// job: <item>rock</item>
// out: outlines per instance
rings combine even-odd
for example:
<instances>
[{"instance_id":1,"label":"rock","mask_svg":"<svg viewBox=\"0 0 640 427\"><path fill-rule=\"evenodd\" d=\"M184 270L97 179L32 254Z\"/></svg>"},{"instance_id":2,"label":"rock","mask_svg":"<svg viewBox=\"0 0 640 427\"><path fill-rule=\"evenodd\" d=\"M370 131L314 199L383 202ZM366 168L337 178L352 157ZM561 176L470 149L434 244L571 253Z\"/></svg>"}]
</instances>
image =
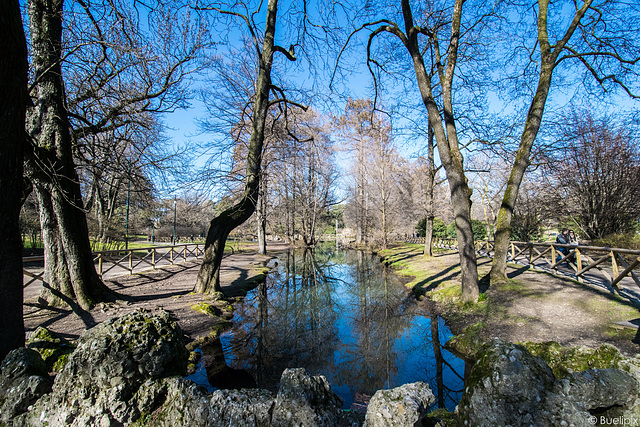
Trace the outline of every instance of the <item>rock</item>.
<instances>
[{"instance_id":1,"label":"rock","mask_svg":"<svg viewBox=\"0 0 640 427\"><path fill-rule=\"evenodd\" d=\"M324 376L309 376L303 368L286 369L281 376L279 391L275 400L271 426L291 426L295 425L314 426L334 426L339 425L342 414L342 399L331 391L329 384Z\"/></svg>"},{"instance_id":2,"label":"rock","mask_svg":"<svg viewBox=\"0 0 640 427\"><path fill-rule=\"evenodd\" d=\"M202 427L215 425L214 420L206 391L191 381L176 377L160 380L149 380L141 387L136 397L140 418L132 425L150 427Z\"/></svg>"},{"instance_id":3,"label":"rock","mask_svg":"<svg viewBox=\"0 0 640 427\"><path fill-rule=\"evenodd\" d=\"M312 377L307 375L303 369L290 369L283 373L278 397L274 398L270 391L260 389L218 390L208 395L202 389L183 379L168 379L164 381L165 386L158 388L153 392L145 391L149 396L165 394L165 402L158 410L141 418L140 425L157 427L192 426L222 427L287 426L337 426L352 425L346 421L348 417L342 415L342 402L330 389L324 377Z\"/></svg>"},{"instance_id":4,"label":"rock","mask_svg":"<svg viewBox=\"0 0 640 427\"><path fill-rule=\"evenodd\" d=\"M188 352L182 342L182 333L168 312L162 311L151 313L137 311L102 323L89 330L79 339L77 347L55 380L52 393L39 400L32 410L23 417L14 421L15 425L39 425L46 424L50 426L127 424L141 417L138 405L131 402L141 386L149 379L159 379L185 373Z\"/></svg>"},{"instance_id":5,"label":"rock","mask_svg":"<svg viewBox=\"0 0 640 427\"><path fill-rule=\"evenodd\" d=\"M53 383L49 377L48 371L42 358L38 352L25 348L18 348L10 352L5 358L0 366L0 424L6 423L11 419L27 411L29 406L36 402L40 397L51 391Z\"/></svg>"},{"instance_id":6,"label":"rock","mask_svg":"<svg viewBox=\"0 0 640 427\"><path fill-rule=\"evenodd\" d=\"M565 378L557 380L551 369L541 357L534 356L523 346L501 342L496 339L486 350L473 367L466 381L466 388L457 410L459 418L464 425L475 426L512 425L535 426L590 425L591 411L609 415L631 407L638 395L639 386L637 380L627 373L617 369L592 369L581 372L569 373Z\"/></svg>"},{"instance_id":7,"label":"rock","mask_svg":"<svg viewBox=\"0 0 640 427\"><path fill-rule=\"evenodd\" d=\"M37 351L42 357L47 368L51 372L59 372L66 363L70 354L72 353L75 347L63 338L43 327L38 327L31 335L27 341L26 347Z\"/></svg>"},{"instance_id":8,"label":"rock","mask_svg":"<svg viewBox=\"0 0 640 427\"><path fill-rule=\"evenodd\" d=\"M365 419L365 426L372 427L413 426L420 426L423 418L426 414L431 404L435 402L435 397L427 383L421 382L408 384L389 390L379 390L374 394L369 403Z\"/></svg>"},{"instance_id":9,"label":"rock","mask_svg":"<svg viewBox=\"0 0 640 427\"><path fill-rule=\"evenodd\" d=\"M274 403L273 395L269 391L260 389L244 389L240 390L220 390L216 391L211 394L210 405L214 420L216 420L215 426L260 427L273 425L271 419L271 413Z\"/></svg>"},{"instance_id":10,"label":"rock","mask_svg":"<svg viewBox=\"0 0 640 427\"><path fill-rule=\"evenodd\" d=\"M591 410L608 419L614 419L620 415L625 416L624 412L620 412L621 408L628 407L637 398L639 389L638 383L632 376L618 369L590 369L586 371L571 374L565 378L556 382L553 389L547 396L545 406L549 408L549 412L552 425L577 425L584 424L591 416Z\"/></svg>"}]
</instances>

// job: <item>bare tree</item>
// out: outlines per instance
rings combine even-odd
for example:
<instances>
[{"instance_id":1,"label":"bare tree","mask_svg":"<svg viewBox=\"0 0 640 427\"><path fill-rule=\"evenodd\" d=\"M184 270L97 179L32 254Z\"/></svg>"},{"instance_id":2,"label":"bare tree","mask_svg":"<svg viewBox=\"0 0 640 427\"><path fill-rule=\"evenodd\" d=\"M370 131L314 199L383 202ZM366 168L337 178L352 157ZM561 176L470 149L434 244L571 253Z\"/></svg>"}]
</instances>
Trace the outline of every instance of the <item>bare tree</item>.
<instances>
[{"instance_id":1,"label":"bare tree","mask_svg":"<svg viewBox=\"0 0 640 427\"><path fill-rule=\"evenodd\" d=\"M22 174L23 152L26 140L25 127L25 116L27 101L27 50L18 0L4 1L0 4L0 54L4 58L0 67L0 95L2 106L0 114L0 192L2 201L0 207L0 325L2 333L0 340L0 361L13 349L24 346L24 328L22 308L23 301L22 284L22 247L19 228L19 216L22 203Z\"/></svg>"},{"instance_id":2,"label":"bare tree","mask_svg":"<svg viewBox=\"0 0 640 427\"><path fill-rule=\"evenodd\" d=\"M92 4L77 0L78 13L66 15L63 0L52 1L30 0L27 5L30 22L33 76L31 95L34 100L27 122L33 145L26 162L27 174L38 196L45 247L45 276L47 285L41 296L49 304L72 304L85 309L106 297L107 290L96 274L91 254L85 210L75 158L84 156L83 147L93 141L105 142L105 138L90 137L119 129L126 124L136 123L142 126L140 115L171 110L178 107L184 94L178 87L188 72L185 64L192 60L198 44L171 43L167 37L190 34L189 30L175 31L176 20L159 18L154 10L147 10L147 25L162 24L157 33L145 40L139 19L135 10L119 3ZM67 16L75 18L67 22L62 19Z\"/></svg>"},{"instance_id":3,"label":"bare tree","mask_svg":"<svg viewBox=\"0 0 640 427\"><path fill-rule=\"evenodd\" d=\"M284 102L281 98L270 99L271 92L276 91L277 96L282 94L272 85L271 72L275 54L279 52L290 60L295 60L292 46L288 51L275 43L275 37L278 9L278 0L269 0L266 9L266 16L264 30L261 35L254 24L253 15L219 7L201 7L242 20L250 34L257 59L258 66L251 122L251 135L248 148L243 196L238 202L211 221L205 245L205 252L194 290L202 293L217 292L221 291L219 273L225 243L230 232L245 221L254 213L260 186L260 174L265 134L265 123L270 106Z\"/></svg>"},{"instance_id":4,"label":"bare tree","mask_svg":"<svg viewBox=\"0 0 640 427\"><path fill-rule=\"evenodd\" d=\"M30 0L28 5L33 63L34 81L31 95L35 100L28 113L27 126L34 145L26 161L28 174L38 198L45 250L45 287L42 296L48 303L78 305L85 310L96 302L104 299L107 288L103 285L96 272L91 254L87 225L78 177L73 158L73 144L70 125L67 112L65 90L62 75L62 32L63 0L48 2L40 0Z\"/></svg>"},{"instance_id":5,"label":"bare tree","mask_svg":"<svg viewBox=\"0 0 640 427\"><path fill-rule=\"evenodd\" d=\"M367 244L370 228L369 198L367 193L366 182L368 178L366 170L366 158L368 150L376 137L379 129L382 124L382 119L378 113L374 112L373 100L367 99L358 99L354 100L350 98L346 104L344 113L335 119L335 127L340 138L343 142L343 150L352 153L353 159L351 165L353 169L352 173L354 184L352 191L355 195L354 200L351 201L349 210L353 210L356 226L356 244Z\"/></svg>"},{"instance_id":6,"label":"bare tree","mask_svg":"<svg viewBox=\"0 0 640 427\"><path fill-rule=\"evenodd\" d=\"M420 24L415 24L412 7L409 0L400 0L402 22L398 23L387 17L362 24L358 31L365 29L370 31L367 47L367 64L371 67L378 67L385 71L385 61L373 57L371 48L373 43L380 35L387 34L394 36L402 45L410 57L423 104L427 110L429 122L432 128L437 145L440 159L447 175L455 218L460 257L463 301L476 301L479 296L476 258L471 223L471 193L465 174L453 103L454 81L459 54L464 53L460 39L474 29L478 22L466 22L463 27L463 12L464 0L456 0L451 8L425 7L419 13ZM436 92L434 79L439 87Z\"/></svg>"},{"instance_id":7,"label":"bare tree","mask_svg":"<svg viewBox=\"0 0 640 427\"><path fill-rule=\"evenodd\" d=\"M635 232L640 214L640 147L637 141L638 135L634 125L627 123L618 123L611 117L596 118L588 111L574 111L566 117L561 136L562 147L555 152L552 158L546 165L546 176L550 177L553 193L550 205L555 206L554 215L558 220L571 219L588 239L597 239L613 234Z\"/></svg>"},{"instance_id":8,"label":"bare tree","mask_svg":"<svg viewBox=\"0 0 640 427\"><path fill-rule=\"evenodd\" d=\"M573 15L569 21L558 20L564 11L556 7L548 0L538 0L535 25L537 36L533 46L525 47L528 59L533 62L532 58L539 55L539 61L533 68L531 63L521 64L522 70L535 69L538 80L529 107L525 124L498 215L495 242L495 252L491 272L491 281L506 281L506 261L511 233L511 221L520 185L525 172L530 163L531 150L541 126L545 107L551 89L554 72L563 65L573 67L572 73L582 65L586 71L605 91L608 85L617 86L634 98L638 97L629 85L638 77L638 66L640 62L640 47L637 42L638 8L625 1L605 0L601 1L585 0L574 4ZM524 28L533 28L529 24Z\"/></svg>"}]
</instances>

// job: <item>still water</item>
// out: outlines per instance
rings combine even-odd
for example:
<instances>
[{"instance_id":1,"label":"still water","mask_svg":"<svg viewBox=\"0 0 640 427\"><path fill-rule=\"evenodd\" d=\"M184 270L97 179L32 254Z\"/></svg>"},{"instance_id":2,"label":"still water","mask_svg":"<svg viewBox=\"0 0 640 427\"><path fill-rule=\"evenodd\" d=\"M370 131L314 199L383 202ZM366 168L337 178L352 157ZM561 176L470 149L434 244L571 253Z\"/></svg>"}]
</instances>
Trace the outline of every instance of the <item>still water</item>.
<instances>
[{"instance_id":1,"label":"still water","mask_svg":"<svg viewBox=\"0 0 640 427\"><path fill-rule=\"evenodd\" d=\"M345 408L356 408L360 402L380 389L393 388L408 382L427 381L437 398L436 407L455 408L463 389L464 362L442 347L452 334L442 319L433 315L417 304L396 276L381 264L376 257L357 251L324 247L305 251L293 251L279 256L278 266L269 273L267 281L251 292L236 310L232 328L221 336L222 350L227 364L233 372L249 373L258 387L276 391L282 371L289 367L304 367L312 375L325 375L335 392L343 398Z\"/></svg>"}]
</instances>

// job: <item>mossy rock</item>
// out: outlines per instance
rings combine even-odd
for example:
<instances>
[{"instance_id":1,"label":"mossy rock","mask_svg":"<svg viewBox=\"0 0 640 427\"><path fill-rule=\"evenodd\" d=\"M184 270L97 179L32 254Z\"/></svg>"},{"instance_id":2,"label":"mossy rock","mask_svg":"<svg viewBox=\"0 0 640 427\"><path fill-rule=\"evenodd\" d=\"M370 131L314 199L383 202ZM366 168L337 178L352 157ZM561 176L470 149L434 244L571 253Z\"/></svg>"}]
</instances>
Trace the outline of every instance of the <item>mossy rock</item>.
<instances>
[{"instance_id":1,"label":"mossy rock","mask_svg":"<svg viewBox=\"0 0 640 427\"><path fill-rule=\"evenodd\" d=\"M597 369L618 368L629 372L628 365L629 360L624 357L616 347L606 344L594 349L586 347L564 347L556 342L552 341L541 343L526 342L520 343L525 347L534 355L542 357L552 369L555 376L560 379L567 377L571 372L580 372L590 369Z\"/></svg>"},{"instance_id":2,"label":"mossy rock","mask_svg":"<svg viewBox=\"0 0 640 427\"><path fill-rule=\"evenodd\" d=\"M60 372L69 359L69 357L76 347L63 338L44 327L38 327L33 333L27 342L26 347L37 351L42 357L49 372Z\"/></svg>"},{"instance_id":3,"label":"mossy rock","mask_svg":"<svg viewBox=\"0 0 640 427\"><path fill-rule=\"evenodd\" d=\"M427 414L425 418L422 421L422 427L437 427L454 426L458 426L459 424L457 416L455 412L450 412L443 408L439 408Z\"/></svg>"},{"instance_id":4,"label":"mossy rock","mask_svg":"<svg viewBox=\"0 0 640 427\"><path fill-rule=\"evenodd\" d=\"M478 355L484 348L486 344L482 336L482 333L486 326L485 322L479 322L464 329L463 332L455 336L445 344L445 348L449 349L466 360L476 360Z\"/></svg>"},{"instance_id":5,"label":"mossy rock","mask_svg":"<svg viewBox=\"0 0 640 427\"><path fill-rule=\"evenodd\" d=\"M194 310L212 317L214 318L218 318L222 315L222 311L212 304L204 302L199 302L201 303L196 304L191 307L193 311Z\"/></svg>"}]
</instances>

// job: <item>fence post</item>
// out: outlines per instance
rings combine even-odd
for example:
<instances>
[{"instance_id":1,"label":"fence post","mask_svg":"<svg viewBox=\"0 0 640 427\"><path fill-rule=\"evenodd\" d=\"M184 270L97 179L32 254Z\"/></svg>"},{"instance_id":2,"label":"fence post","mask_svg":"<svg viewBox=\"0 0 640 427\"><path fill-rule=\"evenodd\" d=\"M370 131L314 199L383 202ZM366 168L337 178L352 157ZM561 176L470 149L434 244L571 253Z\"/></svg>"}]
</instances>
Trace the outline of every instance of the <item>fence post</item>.
<instances>
[{"instance_id":1,"label":"fence post","mask_svg":"<svg viewBox=\"0 0 640 427\"><path fill-rule=\"evenodd\" d=\"M129 270L131 276L133 273L132 255L133 250L129 250L129 255L128 259L129 265Z\"/></svg>"},{"instance_id":2,"label":"fence post","mask_svg":"<svg viewBox=\"0 0 640 427\"><path fill-rule=\"evenodd\" d=\"M615 253L612 249L611 253L612 272L612 274L613 272L611 285L613 285L613 280L618 277L619 274L619 270L615 255Z\"/></svg>"},{"instance_id":3,"label":"fence post","mask_svg":"<svg viewBox=\"0 0 640 427\"><path fill-rule=\"evenodd\" d=\"M156 250L155 246L152 250L152 264L154 271L156 268Z\"/></svg>"},{"instance_id":4,"label":"fence post","mask_svg":"<svg viewBox=\"0 0 640 427\"><path fill-rule=\"evenodd\" d=\"M99 273L98 273L101 278L103 274L103 265L102 254L99 254L98 261L98 267Z\"/></svg>"},{"instance_id":5,"label":"fence post","mask_svg":"<svg viewBox=\"0 0 640 427\"><path fill-rule=\"evenodd\" d=\"M187 259L187 245L185 244L183 248L183 257L185 263Z\"/></svg>"},{"instance_id":6,"label":"fence post","mask_svg":"<svg viewBox=\"0 0 640 427\"><path fill-rule=\"evenodd\" d=\"M513 242L510 242L511 250L512 261L516 260L515 259L515 246Z\"/></svg>"},{"instance_id":7,"label":"fence post","mask_svg":"<svg viewBox=\"0 0 640 427\"><path fill-rule=\"evenodd\" d=\"M582 283L584 281L582 277L582 273L578 274L582 269L582 265L581 254L580 249L576 247L575 252L577 269L576 276L577 276L577 280Z\"/></svg>"},{"instance_id":8,"label":"fence post","mask_svg":"<svg viewBox=\"0 0 640 427\"><path fill-rule=\"evenodd\" d=\"M174 247L173 244L170 248L170 260L172 266L174 263Z\"/></svg>"}]
</instances>

